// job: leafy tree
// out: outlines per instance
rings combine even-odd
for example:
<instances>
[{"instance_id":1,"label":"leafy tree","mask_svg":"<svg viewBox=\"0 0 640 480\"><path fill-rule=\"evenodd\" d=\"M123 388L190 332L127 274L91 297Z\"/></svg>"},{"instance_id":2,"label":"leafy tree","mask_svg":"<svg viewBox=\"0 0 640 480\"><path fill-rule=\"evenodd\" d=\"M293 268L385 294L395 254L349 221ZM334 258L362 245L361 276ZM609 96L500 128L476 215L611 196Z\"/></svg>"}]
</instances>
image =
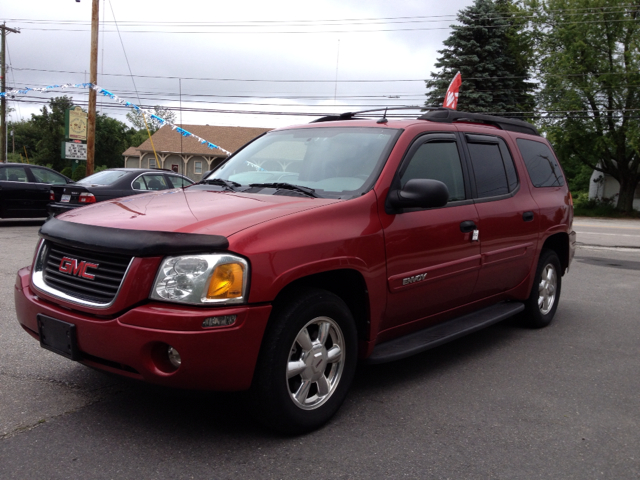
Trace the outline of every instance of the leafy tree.
<instances>
[{"instance_id":1,"label":"leafy tree","mask_svg":"<svg viewBox=\"0 0 640 480\"><path fill-rule=\"evenodd\" d=\"M109 168L120 167L124 164L122 154L129 146L133 145L132 140L135 140L135 130L130 128L124 123L102 114L96 115L96 138L94 160L94 165L105 165Z\"/></svg>"},{"instance_id":2,"label":"leafy tree","mask_svg":"<svg viewBox=\"0 0 640 480\"><path fill-rule=\"evenodd\" d=\"M71 98L66 96L52 98L49 103L49 109L45 105L41 110L40 115L32 114L30 122L33 128L37 133L38 137L33 154L33 162L42 165L51 163L54 169L59 171L66 165L66 161L61 158L61 144L64 139L64 129L65 111L73 106L73 102Z\"/></svg>"},{"instance_id":3,"label":"leafy tree","mask_svg":"<svg viewBox=\"0 0 640 480\"><path fill-rule=\"evenodd\" d=\"M146 126L145 124L145 120L142 113L132 110L131 112L127 113L126 118L136 129L146 132L147 126L152 134L156 132L162 125L158 121L151 118L147 115L145 116L146 120ZM159 105L153 106L153 114L174 124L176 117L175 112Z\"/></svg>"},{"instance_id":4,"label":"leafy tree","mask_svg":"<svg viewBox=\"0 0 640 480\"><path fill-rule=\"evenodd\" d=\"M528 4L537 38L536 53L542 85L539 98L540 106L548 112L542 121L550 139L554 144L563 163L577 169L580 163L610 175L621 184L616 209L632 212L634 193L640 180L640 3L636 1L604 0L531 0Z\"/></svg>"},{"instance_id":5,"label":"leafy tree","mask_svg":"<svg viewBox=\"0 0 640 480\"><path fill-rule=\"evenodd\" d=\"M65 122L65 111L73 106L73 100L69 97L64 96L51 99L48 106L43 107L39 114L32 114L31 119L10 124L9 129L14 131L15 138L16 154L24 154L25 148L30 162L49 166L59 172L69 165L69 160L61 159L61 145L64 140ZM94 165L103 165L109 168L122 166L123 161L122 154L129 146L138 145L145 139L139 141L140 134L122 122L102 114L96 114L96 137L94 161Z\"/></svg>"},{"instance_id":6,"label":"leafy tree","mask_svg":"<svg viewBox=\"0 0 640 480\"><path fill-rule=\"evenodd\" d=\"M438 51L441 55L435 65L442 70L431 74L431 79L426 81L428 91L425 106L441 106L448 86L457 71L461 72L462 80L457 109L470 112L500 113L506 116L524 116L520 112L532 112L534 107L533 84L528 82L531 57L532 40L522 29L526 19L520 14L519 8L509 0L475 0L473 5L460 11L457 18L461 25L452 25L452 33L444 42L445 49Z\"/></svg>"},{"instance_id":7,"label":"leafy tree","mask_svg":"<svg viewBox=\"0 0 640 480\"><path fill-rule=\"evenodd\" d=\"M36 127L29 121L22 120L17 122L8 122L8 128L9 132L14 131L13 140L9 136L10 142L9 146L11 161L20 162L26 162L28 157L31 162L36 150L36 146L40 139L40 134ZM13 152L15 147L15 154Z\"/></svg>"}]
</instances>

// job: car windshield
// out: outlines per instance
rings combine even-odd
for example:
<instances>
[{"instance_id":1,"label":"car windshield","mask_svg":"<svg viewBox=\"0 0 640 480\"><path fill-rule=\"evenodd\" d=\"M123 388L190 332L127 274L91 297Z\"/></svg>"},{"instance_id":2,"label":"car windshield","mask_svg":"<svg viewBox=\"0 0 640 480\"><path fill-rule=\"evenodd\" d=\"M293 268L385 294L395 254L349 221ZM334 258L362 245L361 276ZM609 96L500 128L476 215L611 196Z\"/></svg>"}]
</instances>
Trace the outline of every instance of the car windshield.
<instances>
[{"instance_id":1,"label":"car windshield","mask_svg":"<svg viewBox=\"0 0 640 480\"><path fill-rule=\"evenodd\" d=\"M128 173L124 171L112 170L103 170L87 177L75 183L86 185L110 185L116 182L120 178Z\"/></svg>"},{"instance_id":2,"label":"car windshield","mask_svg":"<svg viewBox=\"0 0 640 480\"><path fill-rule=\"evenodd\" d=\"M305 187L312 190L315 196L333 198L349 198L360 195L372 187L400 131L386 127L319 127L286 130L268 133L247 146L210 174L206 180L220 179L242 186L253 185L260 193L272 192L285 189L296 194L304 194L304 189L294 187ZM260 184L266 187L260 191Z\"/></svg>"}]
</instances>

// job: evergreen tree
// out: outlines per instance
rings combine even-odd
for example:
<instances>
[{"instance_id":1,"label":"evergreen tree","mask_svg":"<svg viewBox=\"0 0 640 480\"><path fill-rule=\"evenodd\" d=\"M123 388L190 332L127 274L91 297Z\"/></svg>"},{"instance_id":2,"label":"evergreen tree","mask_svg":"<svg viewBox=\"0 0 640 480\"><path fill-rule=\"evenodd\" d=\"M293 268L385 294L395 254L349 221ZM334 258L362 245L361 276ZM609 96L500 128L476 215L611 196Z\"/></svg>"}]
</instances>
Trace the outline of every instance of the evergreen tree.
<instances>
[{"instance_id":1,"label":"evergreen tree","mask_svg":"<svg viewBox=\"0 0 640 480\"><path fill-rule=\"evenodd\" d=\"M523 30L524 20L519 14L518 8L509 0L475 0L474 4L458 13L459 25L452 25L452 32L448 39L444 41L445 49L438 51L441 55L435 65L442 70L436 73L431 72L431 79L426 81L428 91L425 106L442 106L447 88L457 71L461 71L462 81L458 102L458 109L462 111L475 112L498 113L507 116L530 117L534 107L533 84L528 82L531 63L531 40Z\"/></svg>"}]
</instances>

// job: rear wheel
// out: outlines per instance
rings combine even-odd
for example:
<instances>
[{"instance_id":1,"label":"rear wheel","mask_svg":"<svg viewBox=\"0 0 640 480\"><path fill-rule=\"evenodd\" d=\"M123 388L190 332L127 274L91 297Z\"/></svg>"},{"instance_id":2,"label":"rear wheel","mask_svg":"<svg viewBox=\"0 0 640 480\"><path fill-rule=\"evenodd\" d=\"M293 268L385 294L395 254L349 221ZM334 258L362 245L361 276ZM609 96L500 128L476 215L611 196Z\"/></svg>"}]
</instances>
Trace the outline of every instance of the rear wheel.
<instances>
[{"instance_id":1,"label":"rear wheel","mask_svg":"<svg viewBox=\"0 0 640 480\"><path fill-rule=\"evenodd\" d=\"M533 328L540 328L548 326L552 321L558 306L561 290L561 267L559 259L556 253L551 250L543 250L540 256L535 279L530 296L526 303L526 320L528 325Z\"/></svg>"},{"instance_id":2,"label":"rear wheel","mask_svg":"<svg viewBox=\"0 0 640 480\"><path fill-rule=\"evenodd\" d=\"M306 289L298 292L292 300L285 304L275 308L268 331L265 336L250 396L258 420L269 427L285 433L302 433L319 427L333 416L344 400L354 375L356 363L357 337L353 318L346 304L336 295L320 289Z\"/></svg>"}]
</instances>

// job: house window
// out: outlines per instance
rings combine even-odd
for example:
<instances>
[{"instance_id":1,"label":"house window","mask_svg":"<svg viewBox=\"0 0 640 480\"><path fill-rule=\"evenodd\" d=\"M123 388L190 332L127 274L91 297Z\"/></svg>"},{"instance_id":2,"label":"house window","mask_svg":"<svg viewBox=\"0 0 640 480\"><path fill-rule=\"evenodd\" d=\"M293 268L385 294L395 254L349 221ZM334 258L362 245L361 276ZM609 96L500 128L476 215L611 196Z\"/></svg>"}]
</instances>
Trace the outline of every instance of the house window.
<instances>
[{"instance_id":1,"label":"house window","mask_svg":"<svg viewBox=\"0 0 640 480\"><path fill-rule=\"evenodd\" d=\"M194 173L197 174L202 174L202 162L200 161L196 161L194 165Z\"/></svg>"},{"instance_id":2,"label":"house window","mask_svg":"<svg viewBox=\"0 0 640 480\"><path fill-rule=\"evenodd\" d=\"M156 163L156 162L155 158L150 158L149 161L149 168L157 168Z\"/></svg>"}]
</instances>

